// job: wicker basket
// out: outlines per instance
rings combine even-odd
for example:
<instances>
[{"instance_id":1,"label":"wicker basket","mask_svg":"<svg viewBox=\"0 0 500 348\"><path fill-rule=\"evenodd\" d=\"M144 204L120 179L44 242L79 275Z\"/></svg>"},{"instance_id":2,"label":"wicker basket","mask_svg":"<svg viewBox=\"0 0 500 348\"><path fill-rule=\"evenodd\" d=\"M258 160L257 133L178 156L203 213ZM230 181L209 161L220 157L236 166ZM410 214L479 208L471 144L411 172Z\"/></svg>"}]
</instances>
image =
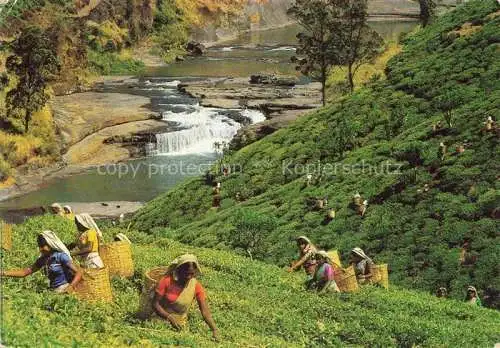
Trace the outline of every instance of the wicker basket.
<instances>
[{"instance_id":1,"label":"wicker basket","mask_svg":"<svg viewBox=\"0 0 500 348\"><path fill-rule=\"evenodd\" d=\"M2 221L0 221L0 226L1 244L1 248L5 250L11 250L12 248L12 225L6 223Z\"/></svg>"},{"instance_id":2,"label":"wicker basket","mask_svg":"<svg viewBox=\"0 0 500 348\"><path fill-rule=\"evenodd\" d=\"M353 265L349 267L335 273L335 280L341 292L355 292L359 290L359 288Z\"/></svg>"},{"instance_id":3,"label":"wicker basket","mask_svg":"<svg viewBox=\"0 0 500 348\"><path fill-rule=\"evenodd\" d=\"M389 285L388 272L388 265L386 264L379 264L381 265L376 265L372 267L372 276L370 280L371 284L379 284L386 289L388 289Z\"/></svg>"},{"instance_id":4,"label":"wicker basket","mask_svg":"<svg viewBox=\"0 0 500 348\"><path fill-rule=\"evenodd\" d=\"M337 250L331 250L327 252L336 270L337 269L341 269L342 267L339 254Z\"/></svg>"},{"instance_id":5,"label":"wicker basket","mask_svg":"<svg viewBox=\"0 0 500 348\"><path fill-rule=\"evenodd\" d=\"M165 274L166 274L168 267L159 267L150 270L145 273L145 282L142 291L139 306L138 317L142 319L146 319L150 317L154 312L152 304L155 292L155 289L158 283Z\"/></svg>"},{"instance_id":6,"label":"wicker basket","mask_svg":"<svg viewBox=\"0 0 500 348\"><path fill-rule=\"evenodd\" d=\"M99 269L94 269L86 268L81 270L83 273L83 278L77 285L75 291L76 296L81 299L93 302L101 301L104 302L111 302L113 298L109 275L109 271L107 267Z\"/></svg>"},{"instance_id":7,"label":"wicker basket","mask_svg":"<svg viewBox=\"0 0 500 348\"><path fill-rule=\"evenodd\" d=\"M101 245L99 248L99 254L105 265L109 270L110 276L116 275L124 277L131 277L134 273L134 266L132 257L131 244L125 241L117 241L107 244Z\"/></svg>"}]
</instances>

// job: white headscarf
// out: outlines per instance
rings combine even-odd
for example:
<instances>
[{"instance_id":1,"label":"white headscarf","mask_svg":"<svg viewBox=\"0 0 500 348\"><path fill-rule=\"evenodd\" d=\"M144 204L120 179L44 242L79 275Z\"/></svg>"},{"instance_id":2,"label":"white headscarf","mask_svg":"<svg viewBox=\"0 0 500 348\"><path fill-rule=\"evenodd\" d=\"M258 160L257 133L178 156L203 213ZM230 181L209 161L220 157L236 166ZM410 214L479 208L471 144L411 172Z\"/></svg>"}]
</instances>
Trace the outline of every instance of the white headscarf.
<instances>
[{"instance_id":1,"label":"white headscarf","mask_svg":"<svg viewBox=\"0 0 500 348\"><path fill-rule=\"evenodd\" d=\"M71 255L69 251L65 245L59 238L55 233L49 230L46 230L41 233L41 235L45 240L51 249L60 252L67 254L71 259Z\"/></svg>"},{"instance_id":2,"label":"white headscarf","mask_svg":"<svg viewBox=\"0 0 500 348\"><path fill-rule=\"evenodd\" d=\"M472 291L474 292L476 297L478 296L476 288L473 286L468 286L467 291Z\"/></svg>"},{"instance_id":3,"label":"white headscarf","mask_svg":"<svg viewBox=\"0 0 500 348\"><path fill-rule=\"evenodd\" d=\"M353 253L361 257L361 258L370 262L373 262L364 252L361 248L357 247L353 249L352 248L352 253Z\"/></svg>"},{"instance_id":4,"label":"white headscarf","mask_svg":"<svg viewBox=\"0 0 500 348\"><path fill-rule=\"evenodd\" d=\"M51 208L56 209L60 212L64 211L63 210L62 206L61 205L57 203L53 203L52 205L51 203Z\"/></svg>"},{"instance_id":5,"label":"white headscarf","mask_svg":"<svg viewBox=\"0 0 500 348\"><path fill-rule=\"evenodd\" d=\"M73 213L72 209L69 205L65 205L63 208L65 213L71 214L72 213Z\"/></svg>"},{"instance_id":6,"label":"white headscarf","mask_svg":"<svg viewBox=\"0 0 500 348\"><path fill-rule=\"evenodd\" d=\"M305 236L300 236L296 238L296 241L302 240L306 241L307 244L312 245L312 243L309 238L308 238Z\"/></svg>"},{"instance_id":7,"label":"white headscarf","mask_svg":"<svg viewBox=\"0 0 500 348\"><path fill-rule=\"evenodd\" d=\"M75 216L75 220L80 224L87 229L94 229L97 233L98 237L103 240L103 235L101 231L97 225L94 220L90 215L86 213L82 213Z\"/></svg>"},{"instance_id":8,"label":"white headscarf","mask_svg":"<svg viewBox=\"0 0 500 348\"><path fill-rule=\"evenodd\" d=\"M199 274L201 273L201 268L199 264L196 256L192 254L184 254L180 256L179 256L172 261L169 265L166 274L170 274L175 277L173 278L176 279L177 277L177 269L182 265L188 263L194 263Z\"/></svg>"}]
</instances>

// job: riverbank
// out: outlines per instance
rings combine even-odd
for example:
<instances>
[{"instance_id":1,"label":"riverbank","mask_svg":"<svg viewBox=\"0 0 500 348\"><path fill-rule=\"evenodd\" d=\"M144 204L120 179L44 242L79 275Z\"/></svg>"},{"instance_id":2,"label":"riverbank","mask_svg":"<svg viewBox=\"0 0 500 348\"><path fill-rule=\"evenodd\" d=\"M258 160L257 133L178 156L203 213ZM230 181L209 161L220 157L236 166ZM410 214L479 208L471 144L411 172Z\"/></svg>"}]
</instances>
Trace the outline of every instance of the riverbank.
<instances>
[{"instance_id":1,"label":"riverbank","mask_svg":"<svg viewBox=\"0 0 500 348\"><path fill-rule=\"evenodd\" d=\"M172 128L167 123L160 120L161 115L151 110L151 100L147 97L122 93L85 92L61 96L56 96L50 104L54 112L54 120L59 130L62 152L61 160L47 167L41 168L32 168L26 165L16 168L11 183L0 188L0 201L10 199L38 189L51 181L82 173L99 165L120 162L145 155L144 150L144 141L157 133L167 131ZM138 81L128 76L121 77L102 77L95 83L120 83L127 82L131 83Z\"/></svg>"},{"instance_id":2,"label":"riverbank","mask_svg":"<svg viewBox=\"0 0 500 348\"><path fill-rule=\"evenodd\" d=\"M102 201L100 202L60 202L61 206L69 205L75 214L88 213L96 219L112 219L118 222L122 213L125 218L129 217L144 206L144 202L120 201ZM42 206L22 209L14 209L0 210L0 218L7 223L14 224L19 224L24 222L27 218L42 215L48 213L47 208Z\"/></svg>"}]
</instances>

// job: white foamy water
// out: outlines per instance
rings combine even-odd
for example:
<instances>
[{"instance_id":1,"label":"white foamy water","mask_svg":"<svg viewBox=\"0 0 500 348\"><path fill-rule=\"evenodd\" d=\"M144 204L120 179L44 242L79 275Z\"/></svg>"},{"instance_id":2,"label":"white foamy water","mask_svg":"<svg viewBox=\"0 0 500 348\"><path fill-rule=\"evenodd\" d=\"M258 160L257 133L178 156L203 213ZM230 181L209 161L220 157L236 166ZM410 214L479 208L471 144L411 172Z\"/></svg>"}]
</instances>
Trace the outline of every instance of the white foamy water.
<instances>
[{"instance_id":1,"label":"white foamy water","mask_svg":"<svg viewBox=\"0 0 500 348\"><path fill-rule=\"evenodd\" d=\"M250 119L251 121L251 123L257 123L262 122L266 120L266 118L263 113L257 110L247 109L241 111L241 115Z\"/></svg>"},{"instance_id":2,"label":"white foamy water","mask_svg":"<svg viewBox=\"0 0 500 348\"><path fill-rule=\"evenodd\" d=\"M183 129L178 131L160 134L156 134L156 154L161 155L182 155L198 153L211 153L215 152L214 143L223 141L228 142L235 136L237 132L243 125L222 114L222 110L195 105L188 111L177 113L168 111L163 113L163 120L173 122ZM252 123L261 121L265 119L264 115L258 111L252 110L241 110L242 115L252 120Z\"/></svg>"},{"instance_id":3,"label":"white foamy water","mask_svg":"<svg viewBox=\"0 0 500 348\"><path fill-rule=\"evenodd\" d=\"M144 84L150 88L143 90L151 90L156 89L159 87L173 87L175 88L182 82L178 80L159 82L151 82L150 80L146 80Z\"/></svg>"},{"instance_id":4,"label":"white foamy water","mask_svg":"<svg viewBox=\"0 0 500 348\"><path fill-rule=\"evenodd\" d=\"M233 51L234 48L232 47L223 47L221 50L225 52L228 52Z\"/></svg>"},{"instance_id":5,"label":"white foamy water","mask_svg":"<svg viewBox=\"0 0 500 348\"><path fill-rule=\"evenodd\" d=\"M269 50L272 51L295 51L296 49L295 47L285 46L281 47L279 47Z\"/></svg>"},{"instance_id":6,"label":"white foamy water","mask_svg":"<svg viewBox=\"0 0 500 348\"><path fill-rule=\"evenodd\" d=\"M214 142L230 142L242 125L228 116L237 113L255 123L264 121L265 117L260 111L247 109L238 109L228 110L204 107L197 104L193 105L183 104L187 101L175 102L180 99L188 98L175 88L182 82L178 80L170 81L157 81L153 79L145 81L141 90L154 90L161 91L165 96L165 101L161 100L157 105L163 108L162 119L174 125L180 130L156 135L156 143L148 144L147 155L185 155L211 153L215 153Z\"/></svg>"}]
</instances>

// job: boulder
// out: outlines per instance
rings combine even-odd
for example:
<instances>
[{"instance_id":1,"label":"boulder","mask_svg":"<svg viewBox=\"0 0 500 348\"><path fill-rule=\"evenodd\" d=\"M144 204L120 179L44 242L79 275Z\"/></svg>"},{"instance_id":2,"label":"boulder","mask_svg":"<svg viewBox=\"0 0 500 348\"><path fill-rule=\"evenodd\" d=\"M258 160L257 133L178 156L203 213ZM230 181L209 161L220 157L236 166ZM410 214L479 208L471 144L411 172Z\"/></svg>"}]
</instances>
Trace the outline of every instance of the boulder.
<instances>
[{"instance_id":1,"label":"boulder","mask_svg":"<svg viewBox=\"0 0 500 348\"><path fill-rule=\"evenodd\" d=\"M288 86L292 87L296 85L297 81L296 77L286 76L280 76L272 74L254 74L256 75L251 75L250 80L250 84L265 84L279 86Z\"/></svg>"},{"instance_id":2,"label":"boulder","mask_svg":"<svg viewBox=\"0 0 500 348\"><path fill-rule=\"evenodd\" d=\"M187 43L186 48L187 52L192 56L201 56L204 54L205 50L205 46L199 42L191 41Z\"/></svg>"}]
</instances>

